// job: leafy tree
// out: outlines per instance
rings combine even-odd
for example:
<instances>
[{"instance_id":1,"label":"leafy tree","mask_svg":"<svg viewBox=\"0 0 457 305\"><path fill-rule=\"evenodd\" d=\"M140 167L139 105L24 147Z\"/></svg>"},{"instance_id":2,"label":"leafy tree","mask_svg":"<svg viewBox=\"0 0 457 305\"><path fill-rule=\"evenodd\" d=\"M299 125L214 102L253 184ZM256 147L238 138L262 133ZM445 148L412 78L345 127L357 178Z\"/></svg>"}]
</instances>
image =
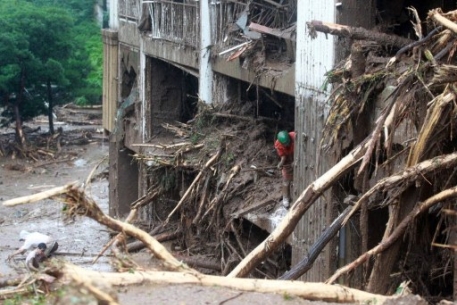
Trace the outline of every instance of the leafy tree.
<instances>
[{"instance_id":1,"label":"leafy tree","mask_svg":"<svg viewBox=\"0 0 457 305\"><path fill-rule=\"evenodd\" d=\"M68 98L73 100L80 105L99 103L101 99L103 70L103 47L101 35L100 26L94 19L94 4L99 1L93 0L68 0L64 1L50 0L27 0L41 6L55 6L68 10L75 19L75 23L73 40L75 48L72 58L65 64L65 71L67 78L71 84L71 89L66 91L69 93ZM103 5L106 9L106 0L104 0Z\"/></svg>"},{"instance_id":2,"label":"leafy tree","mask_svg":"<svg viewBox=\"0 0 457 305\"><path fill-rule=\"evenodd\" d=\"M12 47L16 55L12 58L13 72L2 75L9 81L4 84L4 101L13 104L14 114L16 122L16 137L21 144L25 143L22 127L21 108L25 106L26 101L37 103L35 98L26 98L25 93L33 87L38 93L44 84L48 88L48 110L52 113L52 95L49 90L52 82L65 84L63 73L55 73L62 70L60 62L64 62L71 55L72 49L71 29L73 28L73 19L67 11L54 7L39 7L27 2L5 0L0 7L0 13L4 32L10 35L3 35L3 39L10 42L6 47ZM50 115L50 132L54 133L52 115ZM14 101L10 99L10 93L14 93Z\"/></svg>"},{"instance_id":3,"label":"leafy tree","mask_svg":"<svg viewBox=\"0 0 457 305\"><path fill-rule=\"evenodd\" d=\"M0 5L0 26L2 30L0 36L0 102L8 106L9 112L16 121L16 133L18 141L23 145L25 141L22 130L22 120L44 112L46 101L50 127L50 133L54 132L53 124L52 109L55 103L60 103L77 98L90 102L98 101L101 95L102 47L100 29L92 19L92 15L94 0L69 0L65 1L43 0L1 0ZM56 88L66 94L60 94L59 99L54 100Z\"/></svg>"}]
</instances>

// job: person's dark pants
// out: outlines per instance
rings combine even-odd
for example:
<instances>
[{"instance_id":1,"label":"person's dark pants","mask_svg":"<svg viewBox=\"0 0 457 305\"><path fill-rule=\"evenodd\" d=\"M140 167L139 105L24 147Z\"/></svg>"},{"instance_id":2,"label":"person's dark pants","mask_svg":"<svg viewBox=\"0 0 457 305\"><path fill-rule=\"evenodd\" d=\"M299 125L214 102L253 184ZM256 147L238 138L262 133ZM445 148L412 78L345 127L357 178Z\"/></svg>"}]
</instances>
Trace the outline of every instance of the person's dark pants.
<instances>
[{"instance_id":1,"label":"person's dark pants","mask_svg":"<svg viewBox=\"0 0 457 305\"><path fill-rule=\"evenodd\" d=\"M48 246L44 252L44 256L42 257L40 261L44 261L45 259L50 257L52 253L54 253L58 248L58 243L56 242L52 242L52 243L48 245Z\"/></svg>"}]
</instances>

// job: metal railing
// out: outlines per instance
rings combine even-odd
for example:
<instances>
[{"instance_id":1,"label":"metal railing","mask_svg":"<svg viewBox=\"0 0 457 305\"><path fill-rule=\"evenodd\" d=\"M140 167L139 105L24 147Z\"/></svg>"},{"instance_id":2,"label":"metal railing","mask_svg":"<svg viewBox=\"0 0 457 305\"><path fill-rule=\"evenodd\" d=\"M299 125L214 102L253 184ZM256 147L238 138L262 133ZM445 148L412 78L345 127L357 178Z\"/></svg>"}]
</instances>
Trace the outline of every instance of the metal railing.
<instances>
[{"instance_id":1,"label":"metal railing","mask_svg":"<svg viewBox=\"0 0 457 305\"><path fill-rule=\"evenodd\" d=\"M141 1L135 0L119 0L118 5L119 18L138 20L140 11L139 6L139 2Z\"/></svg>"},{"instance_id":2,"label":"metal railing","mask_svg":"<svg viewBox=\"0 0 457 305\"><path fill-rule=\"evenodd\" d=\"M156 0L158 1L143 1L143 3L147 3L152 24L151 31L152 38L165 40L198 48L200 39L200 27L198 2L192 1L182 3L178 2Z\"/></svg>"}]
</instances>

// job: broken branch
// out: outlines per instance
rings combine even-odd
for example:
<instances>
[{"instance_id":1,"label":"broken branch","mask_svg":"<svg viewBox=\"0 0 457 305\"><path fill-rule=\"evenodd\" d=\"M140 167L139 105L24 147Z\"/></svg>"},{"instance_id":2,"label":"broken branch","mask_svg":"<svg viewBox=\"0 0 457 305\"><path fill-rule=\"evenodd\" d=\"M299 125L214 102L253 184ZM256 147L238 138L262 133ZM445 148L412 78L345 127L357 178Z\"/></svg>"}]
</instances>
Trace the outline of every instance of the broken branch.
<instances>
[{"instance_id":1,"label":"broken branch","mask_svg":"<svg viewBox=\"0 0 457 305\"><path fill-rule=\"evenodd\" d=\"M456 24L450 20L440 14L438 10L434 9L436 10L431 10L428 15L429 17L430 18L444 26L449 29L455 33L457 33L457 24Z\"/></svg>"},{"instance_id":2,"label":"broken branch","mask_svg":"<svg viewBox=\"0 0 457 305\"><path fill-rule=\"evenodd\" d=\"M375 193L384 191L391 188L399 183L414 183L413 178L424 177L428 173L432 172L440 168L455 166L457 163L457 152L451 154L439 156L422 162L415 165L407 168L401 172L391 176L383 179L374 186L361 197L354 206L349 214L344 220L343 225L347 223L350 218L360 207L363 204L367 201L369 197Z\"/></svg>"},{"instance_id":3,"label":"broken branch","mask_svg":"<svg viewBox=\"0 0 457 305\"><path fill-rule=\"evenodd\" d=\"M247 275L270 254L278 248L283 241L291 234L303 215L309 208L321 195L325 191L343 175L359 162L367 148L367 141L360 144L334 166L307 187L297 199L281 222L265 241L260 244L243 259L227 277L242 277Z\"/></svg>"},{"instance_id":4,"label":"broken branch","mask_svg":"<svg viewBox=\"0 0 457 305\"><path fill-rule=\"evenodd\" d=\"M191 272L199 273L194 270L184 265L170 254L166 248L146 232L128 223L123 222L113 218L103 213L103 212L93 199L87 196L81 188L75 184L70 184L57 189L60 189L58 193L61 194L58 199L64 202L68 207L67 212L70 216L79 215L91 218L115 231L122 232L137 239L142 241L155 256L164 262L165 266L174 270L188 270ZM55 196L56 191L52 192L49 191L36 194L37 197L43 199ZM30 196L23 197L14 199L15 205L21 204L29 202Z\"/></svg>"},{"instance_id":5,"label":"broken branch","mask_svg":"<svg viewBox=\"0 0 457 305\"><path fill-rule=\"evenodd\" d=\"M25 196L12 199L3 202L4 207L5 206L13 206L22 204L31 203L39 201L59 195L66 193L73 187L76 185L76 181L71 183L64 186L58 187L42 192L32 195Z\"/></svg>"},{"instance_id":6,"label":"broken branch","mask_svg":"<svg viewBox=\"0 0 457 305\"><path fill-rule=\"evenodd\" d=\"M395 35L391 35L383 33L367 30L363 28L359 27L354 27L331 23L321 21L313 20L307 23L308 28L309 27L311 35L314 39L316 36L315 31L329 34L346 37L357 40L366 40L373 41L377 42L382 45L391 45L400 48L407 45L411 44L413 40L405 38Z\"/></svg>"},{"instance_id":7,"label":"broken branch","mask_svg":"<svg viewBox=\"0 0 457 305\"><path fill-rule=\"evenodd\" d=\"M197 176L192 183L188 188L185 193L177 204L175 208L170 212L166 220L165 219L165 223L168 223L172 216L181 206L190 194L194 187L200 180L203 176L203 172L204 174L208 168L214 163L215 163L222 153L223 152L223 148L222 146L215 155L208 160Z\"/></svg>"},{"instance_id":8,"label":"broken branch","mask_svg":"<svg viewBox=\"0 0 457 305\"><path fill-rule=\"evenodd\" d=\"M383 239L380 244L360 256L354 261L336 271L326 282L328 284L334 283L341 275L346 274L359 266L375 255L376 255L392 246L395 241L399 239L413 220L419 215L426 211L434 205L445 200L453 197L457 197L457 186L443 191L429 198L424 202L418 206L408 214L388 237Z\"/></svg>"}]
</instances>

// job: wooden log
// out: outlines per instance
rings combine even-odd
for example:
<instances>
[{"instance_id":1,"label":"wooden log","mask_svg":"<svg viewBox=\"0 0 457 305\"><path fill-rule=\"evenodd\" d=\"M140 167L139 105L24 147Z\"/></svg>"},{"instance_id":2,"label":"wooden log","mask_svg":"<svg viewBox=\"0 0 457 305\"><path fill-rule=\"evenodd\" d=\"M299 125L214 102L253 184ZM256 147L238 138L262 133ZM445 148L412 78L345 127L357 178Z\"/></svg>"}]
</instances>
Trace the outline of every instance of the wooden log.
<instances>
[{"instance_id":1,"label":"wooden log","mask_svg":"<svg viewBox=\"0 0 457 305\"><path fill-rule=\"evenodd\" d=\"M164 232L158 235L152 236L159 242L163 242L173 240L181 236L183 232L177 231L178 232L174 231L175 232ZM138 251L146 247L146 245L141 241L135 241L128 244L127 245L127 251L130 252Z\"/></svg>"},{"instance_id":2,"label":"wooden log","mask_svg":"<svg viewBox=\"0 0 457 305\"><path fill-rule=\"evenodd\" d=\"M219 262L205 258L200 258L187 256L177 255L175 253L175 257L179 260L186 264L190 267L195 268L201 268L213 270L219 272L221 272L221 266L220 262Z\"/></svg>"},{"instance_id":3,"label":"wooden log","mask_svg":"<svg viewBox=\"0 0 457 305\"><path fill-rule=\"evenodd\" d=\"M275 251L288 237L293 231L295 227L304 214L309 208L321 195L326 190L337 181L342 176L350 170L354 165L358 163L365 152L367 148L367 140L357 146L334 166L307 187L297 199L281 222L271 234L242 260L227 277L241 277L246 276L269 255Z\"/></svg>"},{"instance_id":4,"label":"wooden log","mask_svg":"<svg viewBox=\"0 0 457 305\"><path fill-rule=\"evenodd\" d=\"M72 158L68 158L57 160L53 160L46 162L41 163L33 166L35 168L46 166L48 165L60 163L73 161L77 157L70 157Z\"/></svg>"},{"instance_id":5,"label":"wooden log","mask_svg":"<svg viewBox=\"0 0 457 305\"><path fill-rule=\"evenodd\" d=\"M109 285L120 286L151 283L164 284L191 284L211 287L216 286L245 291L265 293L274 293L298 297L309 300L318 300L332 302L353 303L375 303L379 305L389 301L395 302L396 298L387 296L373 294L347 287L338 285L329 285L321 283L307 283L300 281L286 281L255 279L247 279L231 278L201 274L197 276L191 273L179 272L149 271L144 271L136 270L133 272L117 273L101 272L90 270L86 270L80 267L68 263L57 265L48 272L59 275L62 281L75 276L82 280L101 282Z\"/></svg>"},{"instance_id":6,"label":"wooden log","mask_svg":"<svg viewBox=\"0 0 457 305\"><path fill-rule=\"evenodd\" d=\"M360 198L356 203L349 214L345 219L343 224L347 223L352 215L359 209L362 204L365 204L370 196L376 193L384 191L392 188L400 183L406 184L408 180L410 184L414 183L415 179L419 177L423 177L427 174L435 171L441 168L449 168L457 165L457 152L446 155L438 156L432 159L426 160L414 166L409 167L394 175L385 178L380 181L364 194Z\"/></svg>"},{"instance_id":7,"label":"wooden log","mask_svg":"<svg viewBox=\"0 0 457 305\"><path fill-rule=\"evenodd\" d=\"M315 32L320 32L328 34L350 38L356 40L365 40L374 41L382 45L388 45L396 47L401 48L414 42L413 40L402 37L396 35L381 33L382 32L371 31L364 28L348 26L315 20L311 20L313 21L306 23L310 30L310 35L314 38L317 36Z\"/></svg>"},{"instance_id":8,"label":"wooden log","mask_svg":"<svg viewBox=\"0 0 457 305\"><path fill-rule=\"evenodd\" d=\"M120 304L117 301L117 295L112 296L112 294L104 291L101 289L93 285L92 283L97 283L97 281L83 277L81 277L77 274L67 274L71 281L75 283L79 286L83 287L89 291L92 295L94 295L99 302L99 304L118 305Z\"/></svg>"},{"instance_id":9,"label":"wooden log","mask_svg":"<svg viewBox=\"0 0 457 305\"><path fill-rule=\"evenodd\" d=\"M55 188L42 192L33 195L29 195L7 200L3 202L3 206L13 206L27 203L31 203L35 202L63 194L64 194L74 186L75 186L77 182L73 182L64 186Z\"/></svg>"},{"instance_id":10,"label":"wooden log","mask_svg":"<svg viewBox=\"0 0 457 305\"><path fill-rule=\"evenodd\" d=\"M275 200L270 198L265 199L253 205L249 205L248 207L238 210L230 215L233 218L239 218L249 213L257 210L266 206L270 204L275 203Z\"/></svg>"},{"instance_id":11,"label":"wooden log","mask_svg":"<svg viewBox=\"0 0 457 305\"><path fill-rule=\"evenodd\" d=\"M441 15L439 11L435 9L430 11L429 10L428 17L432 19L436 22L444 26L449 29L453 32L457 34L457 24L454 22Z\"/></svg>"},{"instance_id":12,"label":"wooden log","mask_svg":"<svg viewBox=\"0 0 457 305\"><path fill-rule=\"evenodd\" d=\"M204 183L201 197L198 209L197 214L194 219L193 222L194 225L198 223L199 222L203 212L203 209L207 201L208 193L208 187L211 176L212 175L206 174L206 178Z\"/></svg>"},{"instance_id":13,"label":"wooden log","mask_svg":"<svg viewBox=\"0 0 457 305\"><path fill-rule=\"evenodd\" d=\"M130 204L131 208L130 212L126 219L125 220L126 223L130 223L136 218L138 209L151 201L159 195L161 193L158 191L154 191L156 192L149 193L141 197L132 203ZM98 259L101 255L103 255L106 250L113 244L115 248L116 247L118 242L124 237L124 236L123 232L119 233L107 243L101 251L96 257L93 261L92 264L94 264Z\"/></svg>"},{"instance_id":14,"label":"wooden log","mask_svg":"<svg viewBox=\"0 0 457 305\"><path fill-rule=\"evenodd\" d=\"M268 27L263 25L252 22L249 25L249 29L258 33L271 35L279 38L288 39L294 41L295 41L295 37L292 37L291 32L292 34L292 31L284 30L277 29Z\"/></svg>"},{"instance_id":15,"label":"wooden log","mask_svg":"<svg viewBox=\"0 0 457 305\"><path fill-rule=\"evenodd\" d=\"M7 299L14 296L30 293L30 289L27 287L25 288L18 288L7 290L1 290L0 293L0 300Z\"/></svg>"}]
</instances>

